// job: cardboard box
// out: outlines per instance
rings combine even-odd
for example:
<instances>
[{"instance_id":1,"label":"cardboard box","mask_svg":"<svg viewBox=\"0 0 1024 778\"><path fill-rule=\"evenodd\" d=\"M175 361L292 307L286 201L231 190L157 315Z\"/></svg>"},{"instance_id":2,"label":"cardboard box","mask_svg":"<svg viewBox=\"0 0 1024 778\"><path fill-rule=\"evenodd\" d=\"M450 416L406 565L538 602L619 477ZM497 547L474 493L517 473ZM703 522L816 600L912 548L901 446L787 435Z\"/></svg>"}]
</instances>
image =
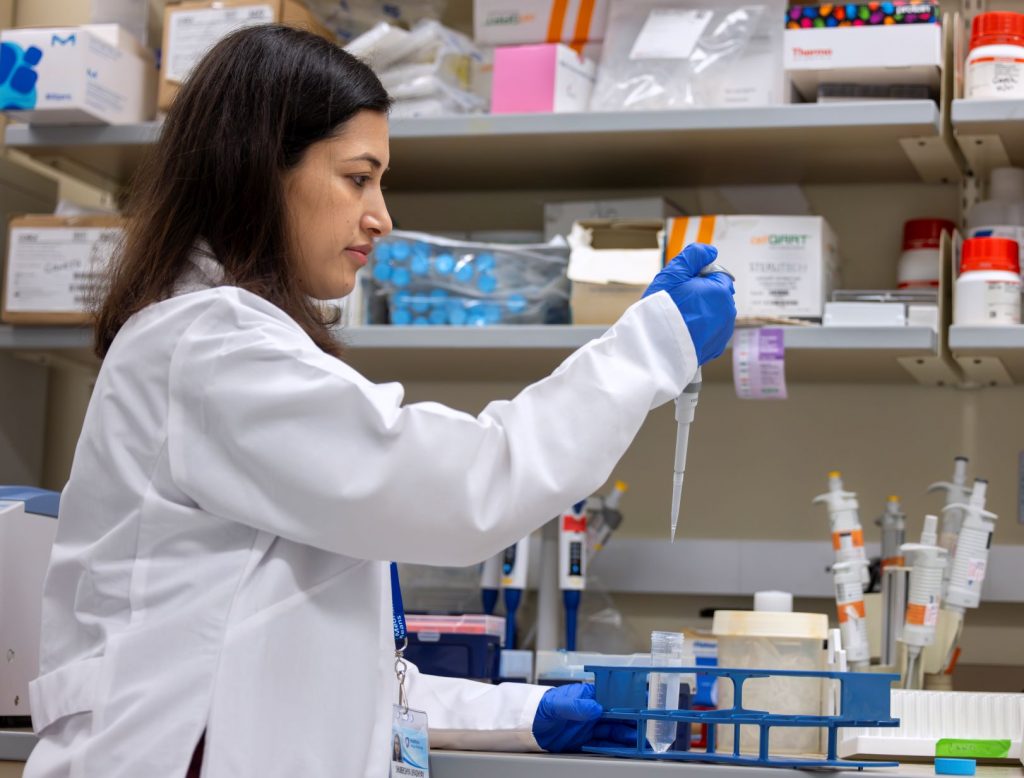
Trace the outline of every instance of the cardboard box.
<instances>
[{"instance_id":1,"label":"cardboard box","mask_svg":"<svg viewBox=\"0 0 1024 778\"><path fill-rule=\"evenodd\" d=\"M115 24L96 24L77 27L6 29L0 35L6 52L14 55L4 99L4 110L11 119L37 124L126 124L142 122L152 118L154 111L153 98L156 73L153 55L123 28Z\"/></svg>"},{"instance_id":2,"label":"cardboard box","mask_svg":"<svg viewBox=\"0 0 1024 778\"><path fill-rule=\"evenodd\" d=\"M168 3L164 12L163 52L161 61L158 106L159 110L168 110L181 84L206 52L229 33L244 27L277 22L307 30L335 42L336 38L307 7L297 0L195 0L187 2Z\"/></svg>"},{"instance_id":3,"label":"cardboard box","mask_svg":"<svg viewBox=\"0 0 1024 778\"><path fill-rule=\"evenodd\" d=\"M570 252L568 276L572 283L570 302L573 324L613 324L631 304L636 303L662 266L662 244L665 222L661 220L621 220L608 219L580 221L574 224L569 236Z\"/></svg>"},{"instance_id":4,"label":"cardboard box","mask_svg":"<svg viewBox=\"0 0 1024 778\"><path fill-rule=\"evenodd\" d=\"M942 31L940 24L893 24L884 26L837 27L830 28L788 29L784 31L784 70L803 99L814 101L819 84L834 83L865 85L924 85L937 92L940 85L943 46Z\"/></svg>"},{"instance_id":5,"label":"cardboard box","mask_svg":"<svg viewBox=\"0 0 1024 778\"><path fill-rule=\"evenodd\" d=\"M104 215L67 217L48 215L30 215L12 218L10 225L0 320L17 324L88 324L92 319L87 307L99 274L105 270L123 234L124 218Z\"/></svg>"},{"instance_id":6,"label":"cardboard box","mask_svg":"<svg viewBox=\"0 0 1024 778\"><path fill-rule=\"evenodd\" d=\"M610 0L473 0L474 39L480 45L509 45L546 43L550 42L581 43L604 40Z\"/></svg>"},{"instance_id":7,"label":"cardboard box","mask_svg":"<svg viewBox=\"0 0 1024 778\"><path fill-rule=\"evenodd\" d=\"M495 50L492 83L491 112L495 114L520 113L550 113L586 111L596 78L596 63L582 58L573 50L562 43L526 46L500 47Z\"/></svg>"},{"instance_id":8,"label":"cardboard box","mask_svg":"<svg viewBox=\"0 0 1024 778\"><path fill-rule=\"evenodd\" d=\"M794 318L820 319L836 282L838 267L837 243L833 230L823 218L816 216L762 216L758 215L708 216L672 218L668 224L665 245L666 260L676 256L685 245L694 242L709 243L719 248L719 262L735 276L737 312L739 316L780 316Z\"/></svg>"},{"instance_id":9,"label":"cardboard box","mask_svg":"<svg viewBox=\"0 0 1024 778\"><path fill-rule=\"evenodd\" d=\"M672 217L683 215L683 211L674 203L662 197L643 197L582 201L550 202L544 204L544 240L548 241L559 235L568 236L574 223L578 221L601 220L665 220Z\"/></svg>"}]
</instances>

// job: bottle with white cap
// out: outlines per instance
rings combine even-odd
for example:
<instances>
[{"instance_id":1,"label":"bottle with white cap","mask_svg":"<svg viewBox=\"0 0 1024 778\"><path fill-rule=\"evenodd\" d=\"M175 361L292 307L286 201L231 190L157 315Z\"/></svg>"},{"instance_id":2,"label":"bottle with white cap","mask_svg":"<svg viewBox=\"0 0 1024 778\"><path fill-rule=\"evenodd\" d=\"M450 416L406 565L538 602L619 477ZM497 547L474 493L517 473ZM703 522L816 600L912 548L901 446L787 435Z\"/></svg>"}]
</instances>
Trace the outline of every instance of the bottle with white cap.
<instances>
[{"instance_id":1,"label":"bottle with white cap","mask_svg":"<svg viewBox=\"0 0 1024 778\"><path fill-rule=\"evenodd\" d=\"M966 217L967 227L967 237L997 237L1006 238L1016 241L1020 252L1020 263L1024 266L1024 168L1010 167L992 169L989 187L989 199L978 203L969 210Z\"/></svg>"}]
</instances>

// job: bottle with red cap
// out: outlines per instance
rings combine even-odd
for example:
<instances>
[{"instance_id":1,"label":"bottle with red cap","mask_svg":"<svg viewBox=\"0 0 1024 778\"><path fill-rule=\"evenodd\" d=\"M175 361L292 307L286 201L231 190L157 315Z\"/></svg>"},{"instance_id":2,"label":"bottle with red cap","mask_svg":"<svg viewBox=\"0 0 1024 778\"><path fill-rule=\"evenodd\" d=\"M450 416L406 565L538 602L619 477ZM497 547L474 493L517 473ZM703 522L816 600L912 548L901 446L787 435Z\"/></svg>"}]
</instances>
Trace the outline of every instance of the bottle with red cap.
<instances>
[{"instance_id":1,"label":"bottle with red cap","mask_svg":"<svg viewBox=\"0 0 1024 778\"><path fill-rule=\"evenodd\" d=\"M904 223L903 251L898 262L897 271L898 287L902 289L915 288L938 288L941 269L940 245L942 233L953 235L956 226L949 220L929 218L930 219L913 219Z\"/></svg>"},{"instance_id":2,"label":"bottle with red cap","mask_svg":"<svg viewBox=\"0 0 1024 778\"><path fill-rule=\"evenodd\" d=\"M991 12L978 15L973 19L969 53L966 62L964 87L965 97L969 99L1015 99L1024 98L1024 13L1004 12Z\"/></svg>"},{"instance_id":3,"label":"bottle with red cap","mask_svg":"<svg viewBox=\"0 0 1024 778\"><path fill-rule=\"evenodd\" d=\"M968 238L962 245L961 270L955 286L954 301L954 324L990 326L1021 324L1021 287L1020 266L1017 243L1010 239L994 237Z\"/></svg>"}]
</instances>

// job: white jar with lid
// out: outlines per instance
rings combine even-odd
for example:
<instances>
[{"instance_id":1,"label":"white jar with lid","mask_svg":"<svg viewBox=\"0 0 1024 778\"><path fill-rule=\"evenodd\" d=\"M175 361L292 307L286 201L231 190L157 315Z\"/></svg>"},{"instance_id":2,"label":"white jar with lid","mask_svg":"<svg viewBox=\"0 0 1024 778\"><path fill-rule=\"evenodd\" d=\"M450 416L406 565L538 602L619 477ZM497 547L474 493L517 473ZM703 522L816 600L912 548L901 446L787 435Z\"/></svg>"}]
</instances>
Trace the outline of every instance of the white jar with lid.
<instances>
[{"instance_id":1,"label":"white jar with lid","mask_svg":"<svg viewBox=\"0 0 1024 778\"><path fill-rule=\"evenodd\" d=\"M715 611L712 630L718 642L718 666L724 668L824 671L826 658L823 646L828 633L828 617L822 614L758 611ZM821 715L823 684L820 678L776 677L746 680L743 687L744 708L783 714ZM809 754L819 751L820 740L818 728L780 727L771 731L772 754ZM758 753L759 731L757 727L746 725L740 731L741 753ZM734 726L720 724L717 728L718 747L721 752L732 752L734 740ZM718 707L725 710L733 705L733 685L728 679L720 679L718 687Z\"/></svg>"},{"instance_id":2,"label":"white jar with lid","mask_svg":"<svg viewBox=\"0 0 1024 778\"><path fill-rule=\"evenodd\" d=\"M957 228L950 220L933 219L912 219L904 223L903 250L898 262L897 271L897 280L899 289L918 288L938 288L941 274L941 257L940 253L941 237L943 232L953 234Z\"/></svg>"},{"instance_id":3,"label":"white jar with lid","mask_svg":"<svg viewBox=\"0 0 1024 778\"><path fill-rule=\"evenodd\" d=\"M991 12L978 15L973 19L969 53L966 62L964 81L964 94L967 99L1024 99L1024 14L1009 12Z\"/></svg>"},{"instance_id":4,"label":"white jar with lid","mask_svg":"<svg viewBox=\"0 0 1024 778\"><path fill-rule=\"evenodd\" d=\"M1021 321L1021 283L1018 247L1016 242L1005 238L991 237L968 238L963 244L960 275L955 284L954 301L954 325L985 326L1018 325Z\"/></svg>"}]
</instances>

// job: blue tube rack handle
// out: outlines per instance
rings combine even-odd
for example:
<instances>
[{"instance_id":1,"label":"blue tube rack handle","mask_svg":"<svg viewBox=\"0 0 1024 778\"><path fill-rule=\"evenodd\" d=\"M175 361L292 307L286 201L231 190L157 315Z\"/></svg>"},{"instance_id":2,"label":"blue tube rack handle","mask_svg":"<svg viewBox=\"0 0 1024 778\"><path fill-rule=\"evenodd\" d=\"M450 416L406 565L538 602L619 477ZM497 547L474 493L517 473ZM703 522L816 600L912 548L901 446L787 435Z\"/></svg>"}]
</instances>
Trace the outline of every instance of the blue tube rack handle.
<instances>
[{"instance_id":1,"label":"blue tube rack handle","mask_svg":"<svg viewBox=\"0 0 1024 778\"><path fill-rule=\"evenodd\" d=\"M838 730L845 727L866 728L899 726L899 720L892 717L890 709L890 687L900 677L894 674L818 671L757 670L708 667L628 667L586 666L584 670L595 675L595 699L606 709L602 719L637 721L637 742L635 747L584 747L585 752L617 757L705 762L760 767L862 769L869 767L897 767L896 762L858 762L839 759L837 753ZM840 683L840 711L833 716L777 714L743 708L743 685L750 678L781 677L832 679ZM647 708L647 679L651 672L711 675L730 679L734 688L734 706L724 710L653 710ZM673 751L658 753L646 746L646 721L667 720L683 723L706 724L707 735L707 752ZM789 756L772 757L769 753L769 735L771 727L812 727L828 729L827 753L824 759ZM743 724L759 727L759 752L756 756L740 754L740 728ZM735 732L733 753L721 753L716 750L716 725L734 726Z\"/></svg>"}]
</instances>

